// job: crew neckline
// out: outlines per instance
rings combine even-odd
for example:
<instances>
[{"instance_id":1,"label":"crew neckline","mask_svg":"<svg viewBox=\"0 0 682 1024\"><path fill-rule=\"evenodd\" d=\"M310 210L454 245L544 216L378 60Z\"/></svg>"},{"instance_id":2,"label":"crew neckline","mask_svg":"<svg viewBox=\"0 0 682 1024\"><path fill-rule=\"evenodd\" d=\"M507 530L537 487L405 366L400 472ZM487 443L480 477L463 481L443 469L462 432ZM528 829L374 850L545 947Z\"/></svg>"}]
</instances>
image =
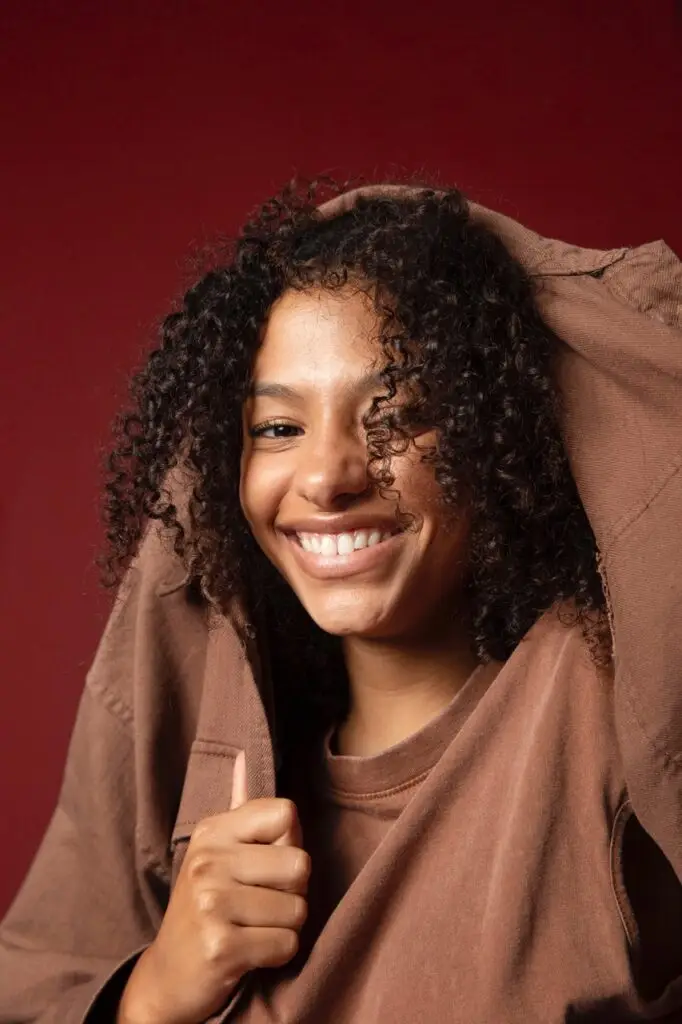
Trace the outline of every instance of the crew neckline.
<instances>
[{"instance_id":1,"label":"crew neckline","mask_svg":"<svg viewBox=\"0 0 682 1024\"><path fill-rule=\"evenodd\" d=\"M434 718L412 735L376 754L368 756L333 754L329 745L334 732L331 728L324 738L323 757L327 788L330 794L365 799L388 794L419 782L435 764L471 713L499 671L500 665L497 661L478 665L448 705Z\"/></svg>"}]
</instances>

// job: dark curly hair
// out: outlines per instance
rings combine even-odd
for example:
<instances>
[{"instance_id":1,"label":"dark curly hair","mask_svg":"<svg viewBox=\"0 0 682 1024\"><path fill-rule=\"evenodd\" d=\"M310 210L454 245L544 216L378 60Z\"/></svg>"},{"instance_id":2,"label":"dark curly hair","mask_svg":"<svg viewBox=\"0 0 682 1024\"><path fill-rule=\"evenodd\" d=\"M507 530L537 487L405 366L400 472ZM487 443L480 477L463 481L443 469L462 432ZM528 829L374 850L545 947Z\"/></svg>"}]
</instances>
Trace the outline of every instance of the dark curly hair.
<instances>
[{"instance_id":1,"label":"dark curly hair","mask_svg":"<svg viewBox=\"0 0 682 1024\"><path fill-rule=\"evenodd\" d=\"M243 406L262 329L274 301L287 289L360 287L370 294L382 322L385 397L377 399L367 421L370 470L381 489L391 488L390 454L409 442L409 429L398 415L381 409L400 387L413 395L407 418L415 414L438 427L440 441L432 462L445 502L454 509L466 500L472 511L471 558L466 586L474 651L481 660L505 660L541 614L559 601L581 625L595 661L609 659L608 629L594 537L571 474L559 427L561 408L551 369L558 342L538 314L534 300L535 285L495 235L472 219L466 199L455 189L360 197L351 209L327 218L318 213L319 198L342 191L329 184L291 185L264 205L233 242L221 245L211 265L162 324L161 343L132 382L133 409L118 420L118 444L110 457L106 504L109 550L104 562L106 582L118 582L150 518L163 521L198 588L225 614L236 595L248 605L266 632L275 667L275 697L280 731L303 721L317 730L347 710L347 686L336 642L317 629L254 544L238 501ZM185 529L164 483L179 461L188 468L194 481ZM307 638L308 659L302 658L301 637Z\"/></svg>"}]
</instances>

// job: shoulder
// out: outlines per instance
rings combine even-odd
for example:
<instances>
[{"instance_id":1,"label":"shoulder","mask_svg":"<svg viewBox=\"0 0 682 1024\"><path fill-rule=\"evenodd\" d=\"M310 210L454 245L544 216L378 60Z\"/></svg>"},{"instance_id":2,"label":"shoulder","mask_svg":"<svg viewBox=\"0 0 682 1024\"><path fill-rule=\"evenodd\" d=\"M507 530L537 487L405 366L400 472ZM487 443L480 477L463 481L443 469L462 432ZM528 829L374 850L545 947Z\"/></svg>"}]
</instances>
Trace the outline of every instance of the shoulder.
<instances>
[{"instance_id":1,"label":"shoulder","mask_svg":"<svg viewBox=\"0 0 682 1024\"><path fill-rule=\"evenodd\" d=\"M225 666L243 660L243 644L239 637L238 618L217 614L174 550L171 533L154 522L147 530L138 552L119 589L87 676L87 686L90 692L123 719L129 721L136 735L153 732L160 735L172 729L189 743L195 735L203 694L210 646L220 646Z\"/></svg>"}]
</instances>

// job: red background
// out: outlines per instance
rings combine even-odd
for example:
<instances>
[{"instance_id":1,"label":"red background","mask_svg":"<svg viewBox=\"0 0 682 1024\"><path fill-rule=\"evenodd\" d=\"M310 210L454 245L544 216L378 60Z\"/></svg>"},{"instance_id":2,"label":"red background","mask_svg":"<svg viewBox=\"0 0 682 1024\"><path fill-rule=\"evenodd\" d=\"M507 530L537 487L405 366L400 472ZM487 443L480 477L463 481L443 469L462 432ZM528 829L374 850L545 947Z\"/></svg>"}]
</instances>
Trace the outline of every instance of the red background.
<instances>
[{"instance_id":1,"label":"red background","mask_svg":"<svg viewBox=\"0 0 682 1024\"><path fill-rule=\"evenodd\" d=\"M0 686L1 913L22 878L57 796L66 745L84 676L107 610L91 566L101 536L97 508L100 454L129 369L153 335L154 325L184 283L187 252L216 232L230 230L293 172L389 176L392 170L425 170L545 232L590 246L607 247L664 238L681 252L682 16L671 0L477 2L284 2L120 1L110 4L5 0L0 16L2 152L0 351L2 470L0 494Z\"/></svg>"}]
</instances>

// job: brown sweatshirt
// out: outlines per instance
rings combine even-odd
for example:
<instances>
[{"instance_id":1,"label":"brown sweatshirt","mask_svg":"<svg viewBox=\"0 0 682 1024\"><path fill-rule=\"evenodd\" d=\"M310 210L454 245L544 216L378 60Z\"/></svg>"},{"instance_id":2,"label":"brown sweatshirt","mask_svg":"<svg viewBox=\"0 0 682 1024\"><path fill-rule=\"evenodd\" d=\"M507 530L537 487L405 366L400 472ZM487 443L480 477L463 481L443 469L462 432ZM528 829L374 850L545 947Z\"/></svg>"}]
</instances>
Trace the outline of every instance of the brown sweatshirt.
<instances>
[{"instance_id":1,"label":"brown sweatshirt","mask_svg":"<svg viewBox=\"0 0 682 1024\"><path fill-rule=\"evenodd\" d=\"M634 250L590 251L543 239L499 214L473 208L539 280L539 308L559 337L556 372L565 398L564 436L579 490L599 546L615 644L614 671L596 670L575 627L565 628L554 609L544 615L504 665L471 681L430 737L413 737L404 748L345 768L327 759L328 785L318 798L338 808L331 830L314 830L328 812L321 804L304 829L337 888L311 927L307 955L281 971L256 973L221 1019L249 1024L365 1024L450 1021L456 1024L556 1024L566 1021L682 1020L680 880L682 869L682 266L660 241ZM246 750L249 797L273 796L275 780L263 652L242 648L231 620L209 632L206 608L192 599L184 571L161 536L150 531L124 584L86 681L59 802L35 861L0 930L0 1022L53 1024L110 1021L136 955L155 935L194 826L201 818L229 809L233 757ZM409 762L424 756L422 778L410 778ZM388 798L382 828L372 811Z\"/></svg>"}]
</instances>

